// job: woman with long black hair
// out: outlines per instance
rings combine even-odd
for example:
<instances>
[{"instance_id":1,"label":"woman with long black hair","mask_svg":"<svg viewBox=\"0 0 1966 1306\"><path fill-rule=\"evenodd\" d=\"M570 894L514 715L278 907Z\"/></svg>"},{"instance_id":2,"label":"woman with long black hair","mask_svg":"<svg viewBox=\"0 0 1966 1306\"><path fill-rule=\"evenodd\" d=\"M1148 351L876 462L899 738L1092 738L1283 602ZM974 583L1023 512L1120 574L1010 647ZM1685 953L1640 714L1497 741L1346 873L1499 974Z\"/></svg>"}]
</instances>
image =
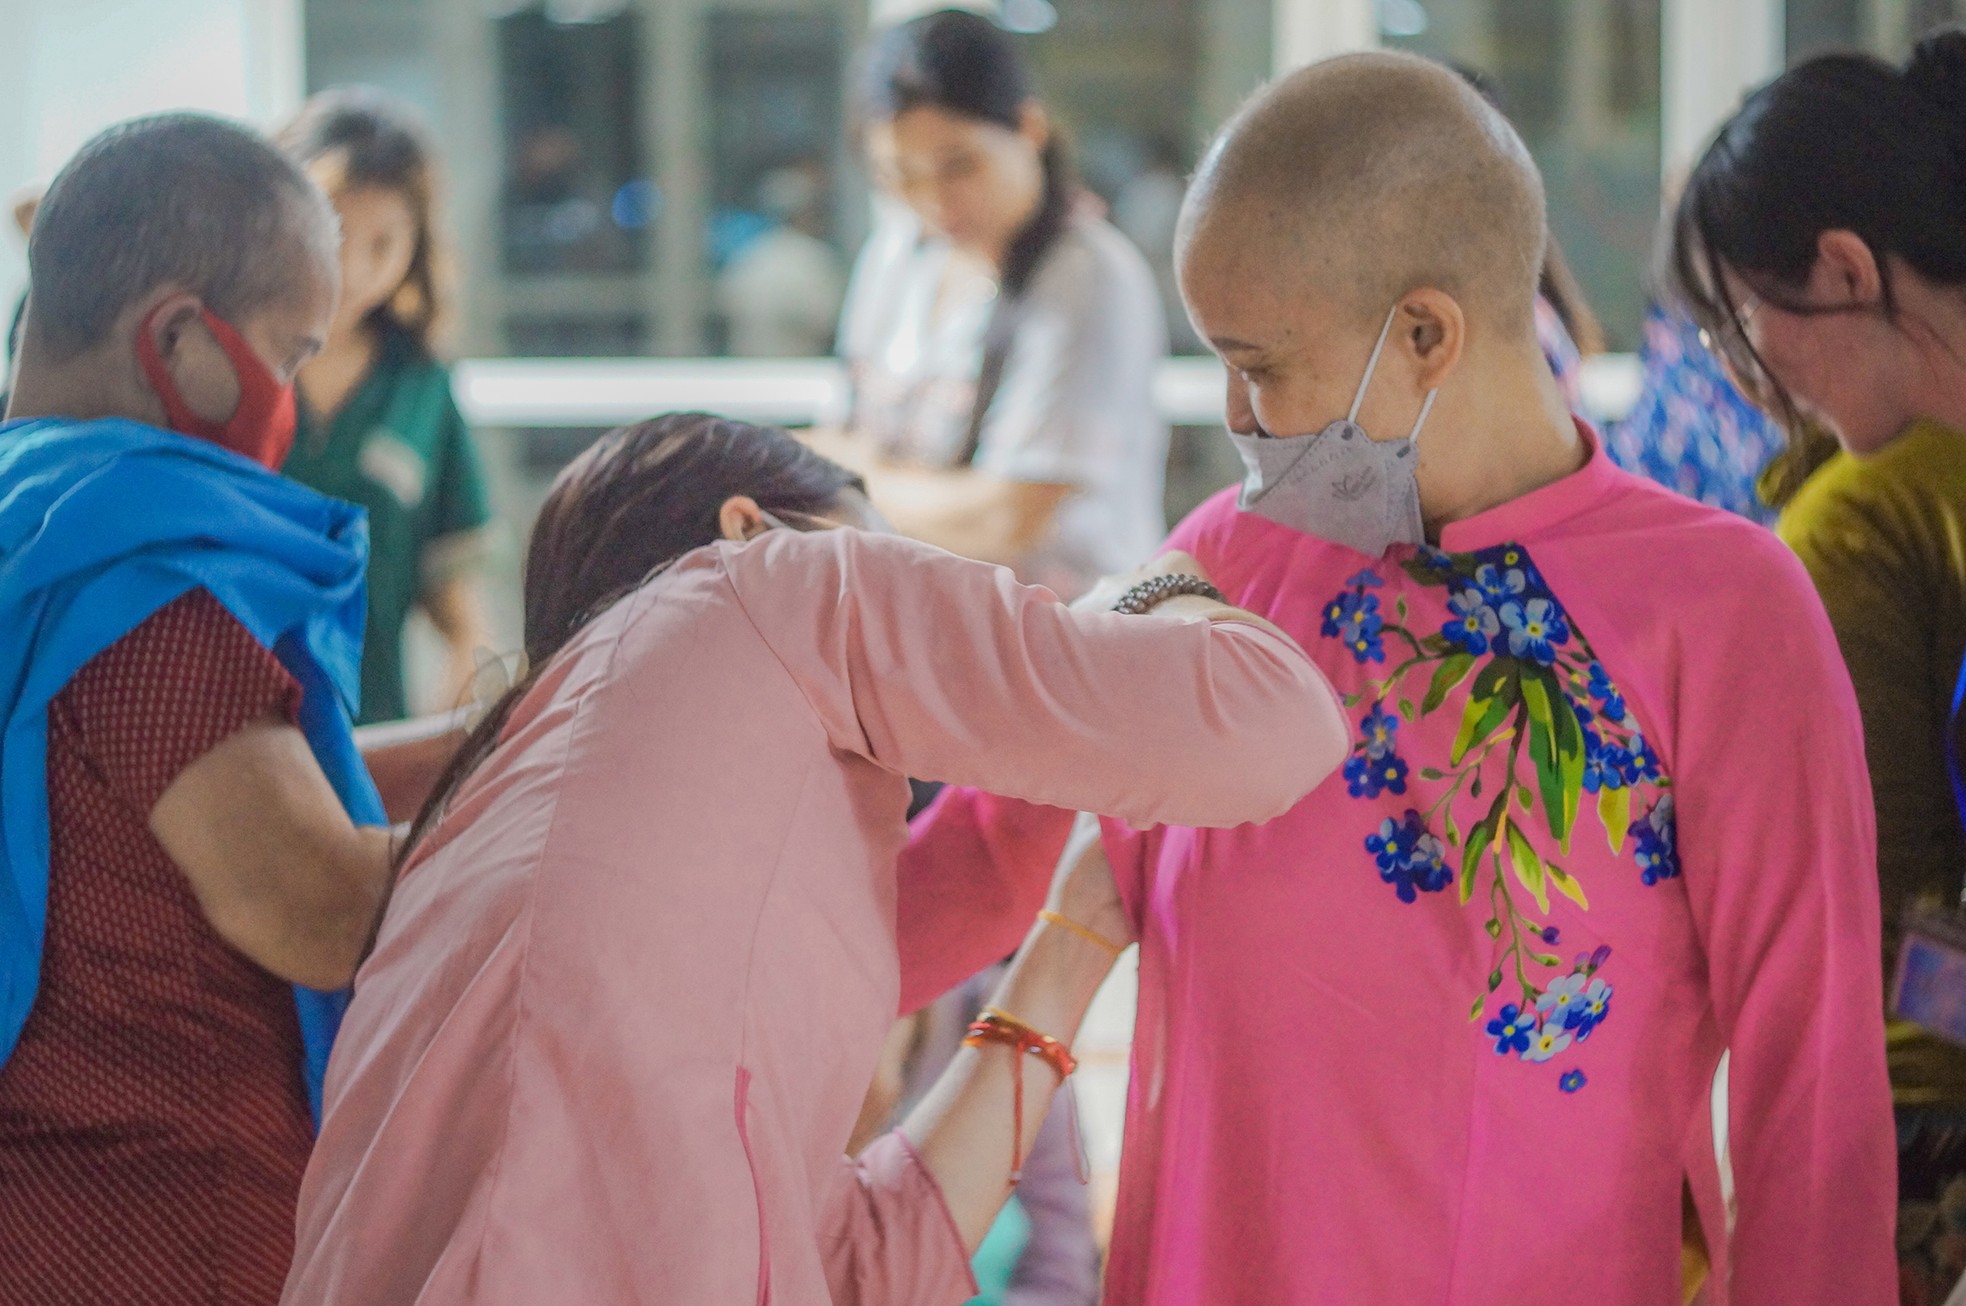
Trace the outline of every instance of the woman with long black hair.
<instances>
[{"instance_id":1,"label":"woman with long black hair","mask_svg":"<svg viewBox=\"0 0 1966 1306\"><path fill-rule=\"evenodd\" d=\"M1947 773L1955 688L1966 644L1966 308L1966 31L1951 29L1926 38L1903 68L1853 53L1806 61L1748 99L1694 170L1674 220L1670 267L1679 295L1723 353L1744 389L1788 427L1792 441L1819 427L1842 446L1794 492L1776 527L1808 568L1829 613L1858 695L1876 804L1886 974L1894 962L1905 909L1957 905L1966 876L1966 840ZM1934 1302L1966 1267L1966 1252L1947 1212L1966 1208L1966 1053L1901 1021L1889 1026L1889 1064L1900 1126L1900 1266L1906 1302Z\"/></svg>"},{"instance_id":2,"label":"woman with long black hair","mask_svg":"<svg viewBox=\"0 0 1966 1306\"><path fill-rule=\"evenodd\" d=\"M1014 39L978 14L945 10L878 34L865 56L859 101L869 164L889 204L856 267L839 337L854 389L843 457L866 475L875 502L902 533L1017 570L1021 577L1073 598L1097 577L1135 565L1151 554L1165 531L1163 497L1168 431L1151 397L1154 370L1167 351L1165 320L1152 273L1140 252L1084 203L1059 132L1041 104Z\"/></svg>"},{"instance_id":3,"label":"woman with long black hair","mask_svg":"<svg viewBox=\"0 0 1966 1306\"><path fill-rule=\"evenodd\" d=\"M997 568L858 527L875 525L855 479L779 431L684 414L614 432L564 471L540 512L525 575L527 675L489 711L418 822L330 1064L321 1132L301 1196L289 1303L757 1302L927 1306L973 1294L967 1261L1005 1200L1062 1076L1079 1018L1131 931L1102 860L1065 880L938 1093L851 1163L842 1152L923 935L989 940L994 929L897 927L897 900L934 866L901 867L910 773L1152 824L1232 825L1281 813L1337 766L1347 742L1334 694L1287 637L1221 601L1180 553L1069 608ZM1002 909L974 900L952 907L980 926Z\"/></svg>"}]
</instances>

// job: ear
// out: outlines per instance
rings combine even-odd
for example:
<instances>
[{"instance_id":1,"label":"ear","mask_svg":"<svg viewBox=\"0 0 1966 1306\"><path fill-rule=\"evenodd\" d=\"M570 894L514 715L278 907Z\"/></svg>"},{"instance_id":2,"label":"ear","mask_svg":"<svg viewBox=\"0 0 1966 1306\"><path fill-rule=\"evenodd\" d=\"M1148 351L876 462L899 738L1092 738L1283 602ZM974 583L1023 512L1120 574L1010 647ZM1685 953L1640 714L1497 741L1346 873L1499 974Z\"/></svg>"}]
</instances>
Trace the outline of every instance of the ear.
<instances>
[{"instance_id":1,"label":"ear","mask_svg":"<svg viewBox=\"0 0 1966 1306\"><path fill-rule=\"evenodd\" d=\"M187 330L202 325L201 300L186 291L172 291L141 309L138 318L138 330L149 332L161 358L167 366L179 359Z\"/></svg>"},{"instance_id":2,"label":"ear","mask_svg":"<svg viewBox=\"0 0 1966 1306\"><path fill-rule=\"evenodd\" d=\"M1401 301L1394 327L1397 347L1411 359L1419 389L1426 390L1438 388L1457 367L1466 347L1467 326L1463 310L1453 297L1438 289L1424 288L1410 293Z\"/></svg>"},{"instance_id":3,"label":"ear","mask_svg":"<svg viewBox=\"0 0 1966 1306\"><path fill-rule=\"evenodd\" d=\"M769 529L763 519L763 513L756 501L747 496L735 496L723 502L718 515L719 532L724 540L740 543L750 540Z\"/></svg>"},{"instance_id":4,"label":"ear","mask_svg":"<svg viewBox=\"0 0 1966 1306\"><path fill-rule=\"evenodd\" d=\"M1024 102L1019 111L1018 133L1036 150L1041 152L1050 142L1052 130L1048 115L1040 103L1033 99Z\"/></svg>"},{"instance_id":5,"label":"ear","mask_svg":"<svg viewBox=\"0 0 1966 1306\"><path fill-rule=\"evenodd\" d=\"M1869 306L1880 303L1883 297L1882 272L1874 252L1860 236L1850 230L1835 229L1822 232L1817 240L1817 260L1810 270L1808 285L1811 302L1829 305Z\"/></svg>"}]
</instances>

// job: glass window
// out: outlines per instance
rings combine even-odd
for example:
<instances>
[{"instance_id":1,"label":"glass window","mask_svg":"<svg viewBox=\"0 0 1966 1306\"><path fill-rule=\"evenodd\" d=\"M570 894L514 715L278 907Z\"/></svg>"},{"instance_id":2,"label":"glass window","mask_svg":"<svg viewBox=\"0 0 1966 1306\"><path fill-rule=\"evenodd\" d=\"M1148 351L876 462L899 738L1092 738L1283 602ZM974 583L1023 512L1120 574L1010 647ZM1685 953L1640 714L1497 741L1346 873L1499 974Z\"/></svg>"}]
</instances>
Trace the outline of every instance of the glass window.
<instances>
[{"instance_id":1,"label":"glass window","mask_svg":"<svg viewBox=\"0 0 1966 1306\"><path fill-rule=\"evenodd\" d=\"M1786 19L1787 50L1790 64L1828 50L1860 48L1893 60L1904 59L1921 36L1938 26L1966 18L1966 4L1959 0L1788 0Z\"/></svg>"},{"instance_id":2,"label":"glass window","mask_svg":"<svg viewBox=\"0 0 1966 1306\"><path fill-rule=\"evenodd\" d=\"M1488 76L1544 173L1554 234L1605 330L1607 346L1617 351L1635 349L1645 306L1645 287L1661 200L1660 7L1656 0L1402 0L1381 7L1387 45L1449 61Z\"/></svg>"}]
</instances>

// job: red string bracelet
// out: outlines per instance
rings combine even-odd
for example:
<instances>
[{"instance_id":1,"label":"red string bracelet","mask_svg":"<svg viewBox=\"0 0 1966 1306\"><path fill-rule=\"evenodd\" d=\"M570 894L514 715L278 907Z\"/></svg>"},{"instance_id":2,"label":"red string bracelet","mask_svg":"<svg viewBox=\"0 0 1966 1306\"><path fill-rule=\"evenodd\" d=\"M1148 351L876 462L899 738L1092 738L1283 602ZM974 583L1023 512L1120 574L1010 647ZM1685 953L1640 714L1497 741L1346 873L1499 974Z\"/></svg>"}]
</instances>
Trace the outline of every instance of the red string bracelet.
<instances>
[{"instance_id":1,"label":"red string bracelet","mask_svg":"<svg viewBox=\"0 0 1966 1306\"><path fill-rule=\"evenodd\" d=\"M965 1046L979 1049L989 1043L1015 1048L1020 1060L1014 1079L1014 1122L1010 1181L1013 1186L1022 1179L1023 1078L1021 1060L1024 1055L1036 1056L1056 1073L1061 1084L1077 1069L1076 1061L1064 1044L1035 1030L1024 1022L996 1007L990 1007L969 1027L963 1042Z\"/></svg>"}]
</instances>

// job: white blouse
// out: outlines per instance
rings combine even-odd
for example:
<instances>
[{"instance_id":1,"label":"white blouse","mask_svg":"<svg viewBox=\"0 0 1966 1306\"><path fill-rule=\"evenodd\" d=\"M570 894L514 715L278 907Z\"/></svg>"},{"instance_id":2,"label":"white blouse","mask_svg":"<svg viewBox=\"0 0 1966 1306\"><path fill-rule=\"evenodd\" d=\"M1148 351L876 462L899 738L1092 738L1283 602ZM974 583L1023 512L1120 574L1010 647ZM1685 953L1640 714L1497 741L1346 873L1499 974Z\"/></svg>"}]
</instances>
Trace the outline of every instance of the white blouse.
<instances>
[{"instance_id":1,"label":"white blouse","mask_svg":"<svg viewBox=\"0 0 1966 1306\"><path fill-rule=\"evenodd\" d=\"M985 415L974 467L1007 480L1071 485L1048 536L1022 569L1022 578L1072 598L1101 575L1129 569L1149 557L1165 534L1163 496L1169 433L1152 400L1152 376L1168 348L1162 306L1147 262L1121 233L1100 218L1075 216L1038 267L1023 297L1000 383ZM858 258L844 311L839 341L854 386L850 426L898 461L943 468L956 466L968 434L986 333L998 291L992 278L966 270L947 241L926 237L912 213L887 211Z\"/></svg>"}]
</instances>

